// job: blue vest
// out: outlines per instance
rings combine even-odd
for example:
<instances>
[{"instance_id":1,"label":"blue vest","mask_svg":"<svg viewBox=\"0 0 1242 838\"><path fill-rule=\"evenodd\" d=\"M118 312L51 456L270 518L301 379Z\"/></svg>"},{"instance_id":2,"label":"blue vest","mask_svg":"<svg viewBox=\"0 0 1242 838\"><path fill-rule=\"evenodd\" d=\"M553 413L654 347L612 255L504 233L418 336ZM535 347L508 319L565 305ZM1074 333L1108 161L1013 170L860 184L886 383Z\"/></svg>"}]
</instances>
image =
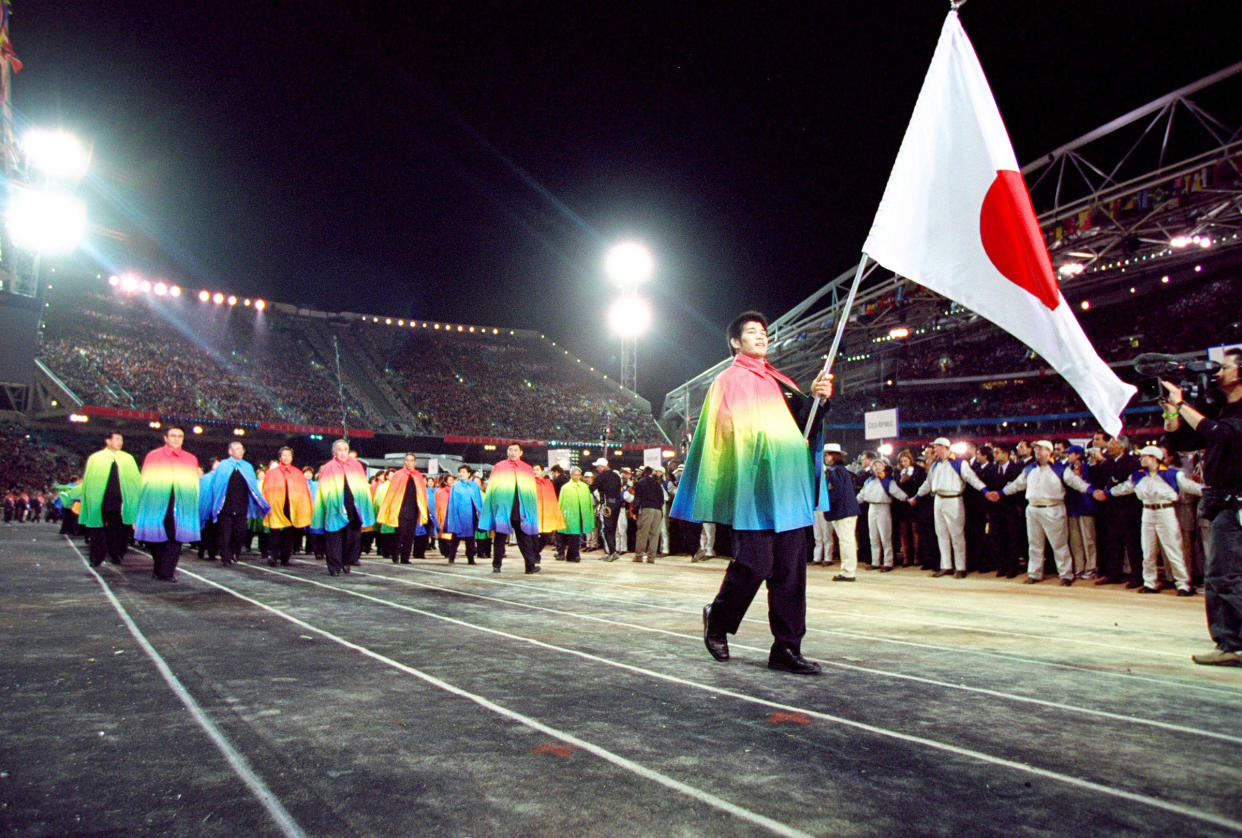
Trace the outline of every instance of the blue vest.
<instances>
[{"instance_id":1,"label":"blue vest","mask_svg":"<svg viewBox=\"0 0 1242 838\"><path fill-rule=\"evenodd\" d=\"M1178 484L1178 479L1179 469L1158 468L1157 473L1174 491L1180 493L1180 488ZM1140 470L1131 475L1131 482L1136 487L1141 480L1149 474L1146 470Z\"/></svg>"}]
</instances>

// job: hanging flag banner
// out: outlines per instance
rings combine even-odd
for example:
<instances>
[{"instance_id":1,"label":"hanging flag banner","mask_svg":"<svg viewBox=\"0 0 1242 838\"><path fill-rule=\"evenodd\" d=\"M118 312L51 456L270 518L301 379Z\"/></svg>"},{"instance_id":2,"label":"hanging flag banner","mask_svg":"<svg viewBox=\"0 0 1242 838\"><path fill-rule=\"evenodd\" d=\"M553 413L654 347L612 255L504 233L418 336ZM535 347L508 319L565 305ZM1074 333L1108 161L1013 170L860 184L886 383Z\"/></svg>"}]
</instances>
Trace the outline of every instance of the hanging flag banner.
<instances>
[{"instance_id":1,"label":"hanging flag banner","mask_svg":"<svg viewBox=\"0 0 1242 838\"><path fill-rule=\"evenodd\" d=\"M1122 431L1121 412L1137 389L1119 379L1096 353L1059 289L1032 204L994 98L955 10L948 16L863 252L886 268L980 314L1033 349L1072 386L1104 429L1115 436Z\"/></svg>"}]
</instances>

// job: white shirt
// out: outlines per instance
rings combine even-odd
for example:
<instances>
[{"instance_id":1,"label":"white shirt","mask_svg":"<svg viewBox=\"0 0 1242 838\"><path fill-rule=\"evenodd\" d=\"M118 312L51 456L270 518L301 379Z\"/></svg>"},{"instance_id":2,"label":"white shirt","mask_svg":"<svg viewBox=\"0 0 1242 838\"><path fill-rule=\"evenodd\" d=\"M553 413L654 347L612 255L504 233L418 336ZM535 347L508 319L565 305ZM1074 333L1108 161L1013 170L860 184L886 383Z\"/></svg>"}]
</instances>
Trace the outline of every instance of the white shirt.
<instances>
[{"instance_id":1,"label":"white shirt","mask_svg":"<svg viewBox=\"0 0 1242 838\"><path fill-rule=\"evenodd\" d=\"M1131 478L1111 488L1110 493L1115 496L1134 494L1145 504L1157 504L1176 503L1180 495L1173 489L1160 474L1147 473L1135 484ZM1189 494L1202 496L1202 485L1188 478L1182 470L1175 470L1176 481L1181 490Z\"/></svg>"},{"instance_id":2,"label":"white shirt","mask_svg":"<svg viewBox=\"0 0 1242 838\"><path fill-rule=\"evenodd\" d=\"M880 504L890 504L894 498L900 501L908 501L908 496L899 486L895 479L890 481L887 493L880 478L873 476L867 479L857 496L859 503Z\"/></svg>"},{"instance_id":3,"label":"white shirt","mask_svg":"<svg viewBox=\"0 0 1242 838\"><path fill-rule=\"evenodd\" d=\"M1046 467L1037 465L1027 473L1025 469L1012 481L1003 488L1003 493L1007 495L1015 494L1025 489L1027 501L1064 501L1066 485L1082 493L1089 493L1093 488L1071 468L1067 466L1059 479L1050 462Z\"/></svg>"},{"instance_id":4,"label":"white shirt","mask_svg":"<svg viewBox=\"0 0 1242 838\"><path fill-rule=\"evenodd\" d=\"M981 492L987 490L985 485L973 471L967 462L961 460L960 471L960 476L949 460L938 460L929 470L927 478L915 495L922 496L929 493L953 495L960 495L964 489L964 484L968 484Z\"/></svg>"}]
</instances>

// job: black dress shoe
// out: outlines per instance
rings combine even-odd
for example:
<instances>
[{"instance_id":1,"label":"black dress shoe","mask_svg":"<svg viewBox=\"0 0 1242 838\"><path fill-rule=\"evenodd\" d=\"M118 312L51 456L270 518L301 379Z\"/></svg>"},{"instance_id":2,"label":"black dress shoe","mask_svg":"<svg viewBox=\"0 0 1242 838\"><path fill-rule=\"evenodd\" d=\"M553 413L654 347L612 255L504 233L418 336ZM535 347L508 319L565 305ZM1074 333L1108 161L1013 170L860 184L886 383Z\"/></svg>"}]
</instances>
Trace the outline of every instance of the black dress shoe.
<instances>
[{"instance_id":1,"label":"black dress shoe","mask_svg":"<svg viewBox=\"0 0 1242 838\"><path fill-rule=\"evenodd\" d=\"M341 572L333 569L329 569L328 572L330 576L334 577L339 575L340 573Z\"/></svg>"},{"instance_id":2,"label":"black dress shoe","mask_svg":"<svg viewBox=\"0 0 1242 838\"><path fill-rule=\"evenodd\" d=\"M713 633L710 628L710 604L703 607L704 639L705 645L710 654L718 661L727 661L730 657L726 635Z\"/></svg>"},{"instance_id":3,"label":"black dress shoe","mask_svg":"<svg viewBox=\"0 0 1242 838\"><path fill-rule=\"evenodd\" d=\"M801 654L790 647L774 647L770 652L768 667L771 669L805 675L814 675L821 673L821 667L816 663L806 660Z\"/></svg>"},{"instance_id":4,"label":"black dress shoe","mask_svg":"<svg viewBox=\"0 0 1242 838\"><path fill-rule=\"evenodd\" d=\"M535 565L525 571L526 574L533 574L541 572L541 568L539 565Z\"/></svg>"},{"instance_id":5,"label":"black dress shoe","mask_svg":"<svg viewBox=\"0 0 1242 838\"><path fill-rule=\"evenodd\" d=\"M954 575L954 579L963 579L967 577L967 571L957 571Z\"/></svg>"},{"instance_id":6,"label":"black dress shoe","mask_svg":"<svg viewBox=\"0 0 1242 838\"><path fill-rule=\"evenodd\" d=\"M951 574L954 571L947 569L940 569L935 572L932 575L933 578L937 578Z\"/></svg>"}]
</instances>

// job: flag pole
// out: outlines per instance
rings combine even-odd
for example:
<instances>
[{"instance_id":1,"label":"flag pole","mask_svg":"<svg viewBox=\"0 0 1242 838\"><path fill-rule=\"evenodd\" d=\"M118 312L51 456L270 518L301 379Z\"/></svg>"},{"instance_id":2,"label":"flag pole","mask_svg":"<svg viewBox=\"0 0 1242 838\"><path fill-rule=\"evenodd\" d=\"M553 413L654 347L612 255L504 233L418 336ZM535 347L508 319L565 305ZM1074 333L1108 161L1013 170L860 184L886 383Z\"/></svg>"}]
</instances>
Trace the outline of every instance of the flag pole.
<instances>
[{"instance_id":1,"label":"flag pole","mask_svg":"<svg viewBox=\"0 0 1242 838\"><path fill-rule=\"evenodd\" d=\"M869 259L868 255L864 252L859 263L842 311L838 318L837 326L833 341L827 355L821 375L830 373L855 299L861 281ZM812 426L816 420L821 402L820 396L816 395L804 429L804 438L809 439Z\"/></svg>"}]
</instances>

